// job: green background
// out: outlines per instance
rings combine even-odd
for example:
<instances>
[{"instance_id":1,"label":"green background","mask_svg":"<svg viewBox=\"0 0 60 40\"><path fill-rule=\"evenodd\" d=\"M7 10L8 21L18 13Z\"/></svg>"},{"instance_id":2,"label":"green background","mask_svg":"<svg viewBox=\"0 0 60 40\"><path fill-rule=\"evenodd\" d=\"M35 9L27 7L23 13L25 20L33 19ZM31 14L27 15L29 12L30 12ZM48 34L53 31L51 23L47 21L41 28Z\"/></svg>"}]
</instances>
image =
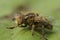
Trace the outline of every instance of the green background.
<instances>
[{"instance_id":1,"label":"green background","mask_svg":"<svg viewBox=\"0 0 60 40\"><path fill-rule=\"evenodd\" d=\"M40 15L50 17L50 20L54 18L54 24L53 22L54 26L53 33L49 34L48 37L49 40L60 40L60 10L58 11L57 12L57 8L60 8L60 0L0 0L0 17L11 13L13 10L13 8L17 6L18 5L23 4L27 1L31 6L31 10L40 14ZM32 34L31 31L32 30L27 30L21 31L22 29L18 27L12 30L8 29L5 28L8 27L9 27L13 25L14 24L15 25L13 21L9 20L0 20L0 40L41 40L40 37L41 39L41 35L38 33L36 31L34 36L30 35Z\"/></svg>"}]
</instances>

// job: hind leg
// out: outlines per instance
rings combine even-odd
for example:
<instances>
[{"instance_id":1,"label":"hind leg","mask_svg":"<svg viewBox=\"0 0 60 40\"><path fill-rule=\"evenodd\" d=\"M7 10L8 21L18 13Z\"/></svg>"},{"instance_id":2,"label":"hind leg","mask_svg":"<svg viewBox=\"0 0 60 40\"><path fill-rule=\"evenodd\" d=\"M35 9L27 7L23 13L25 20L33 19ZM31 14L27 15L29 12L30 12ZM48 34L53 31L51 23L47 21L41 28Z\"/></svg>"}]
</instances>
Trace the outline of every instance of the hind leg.
<instances>
[{"instance_id":1,"label":"hind leg","mask_svg":"<svg viewBox=\"0 0 60 40\"><path fill-rule=\"evenodd\" d=\"M42 24L42 40L48 40L46 34L45 28Z\"/></svg>"},{"instance_id":2,"label":"hind leg","mask_svg":"<svg viewBox=\"0 0 60 40\"><path fill-rule=\"evenodd\" d=\"M34 34L35 25L33 23L32 28L32 37Z\"/></svg>"}]
</instances>

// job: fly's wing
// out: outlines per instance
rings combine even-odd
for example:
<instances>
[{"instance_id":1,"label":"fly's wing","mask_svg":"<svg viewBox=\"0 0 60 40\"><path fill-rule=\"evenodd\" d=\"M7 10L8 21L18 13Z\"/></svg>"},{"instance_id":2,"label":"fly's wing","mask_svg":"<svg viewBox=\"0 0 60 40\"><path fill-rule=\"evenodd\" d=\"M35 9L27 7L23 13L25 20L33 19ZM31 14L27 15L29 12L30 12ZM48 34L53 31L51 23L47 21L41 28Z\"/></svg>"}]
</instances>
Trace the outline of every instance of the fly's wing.
<instances>
[{"instance_id":1,"label":"fly's wing","mask_svg":"<svg viewBox=\"0 0 60 40\"><path fill-rule=\"evenodd\" d=\"M52 16L48 16L47 18L49 22L49 23L54 24L56 19Z\"/></svg>"}]
</instances>

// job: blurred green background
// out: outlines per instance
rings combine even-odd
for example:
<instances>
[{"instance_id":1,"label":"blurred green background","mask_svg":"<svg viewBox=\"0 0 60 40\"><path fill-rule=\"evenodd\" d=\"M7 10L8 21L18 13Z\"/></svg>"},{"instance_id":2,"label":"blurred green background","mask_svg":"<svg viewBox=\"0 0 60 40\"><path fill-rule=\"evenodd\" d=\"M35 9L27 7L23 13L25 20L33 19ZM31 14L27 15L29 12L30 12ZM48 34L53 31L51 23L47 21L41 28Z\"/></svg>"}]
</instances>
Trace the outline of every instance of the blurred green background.
<instances>
[{"instance_id":1,"label":"blurred green background","mask_svg":"<svg viewBox=\"0 0 60 40\"><path fill-rule=\"evenodd\" d=\"M58 10L60 7L60 0L0 0L0 17L11 13L13 10L13 8L17 6L18 5L26 3L26 2L30 4L31 6L31 10L40 14L40 15L50 17L50 21L53 17L55 22L54 23L54 27L53 32L55 33L50 33L52 34L48 35L48 39L51 40L60 40L60 10ZM0 40L42 40L40 39L41 35L38 33L36 31L34 36L31 35L31 30L27 30L21 31L21 28L18 28L18 27L12 30L8 29L5 28L11 26L14 24L15 26L14 22L13 22L10 20L0 20Z\"/></svg>"}]
</instances>

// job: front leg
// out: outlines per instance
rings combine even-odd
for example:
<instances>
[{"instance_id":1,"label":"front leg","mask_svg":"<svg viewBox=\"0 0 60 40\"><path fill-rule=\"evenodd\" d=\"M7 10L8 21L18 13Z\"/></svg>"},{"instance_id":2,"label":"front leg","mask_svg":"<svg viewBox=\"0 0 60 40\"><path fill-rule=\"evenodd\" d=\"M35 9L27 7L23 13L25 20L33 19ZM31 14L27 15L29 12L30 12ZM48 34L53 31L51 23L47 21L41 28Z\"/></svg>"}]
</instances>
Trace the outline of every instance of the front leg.
<instances>
[{"instance_id":1,"label":"front leg","mask_svg":"<svg viewBox=\"0 0 60 40\"><path fill-rule=\"evenodd\" d=\"M8 29L13 29L17 27L22 26L16 22L16 25L9 27L6 28Z\"/></svg>"},{"instance_id":2,"label":"front leg","mask_svg":"<svg viewBox=\"0 0 60 40\"><path fill-rule=\"evenodd\" d=\"M7 29L13 29L19 26L20 25L16 25L16 26L7 27Z\"/></svg>"},{"instance_id":3,"label":"front leg","mask_svg":"<svg viewBox=\"0 0 60 40\"><path fill-rule=\"evenodd\" d=\"M35 25L33 23L32 28L32 37L34 34Z\"/></svg>"}]
</instances>

